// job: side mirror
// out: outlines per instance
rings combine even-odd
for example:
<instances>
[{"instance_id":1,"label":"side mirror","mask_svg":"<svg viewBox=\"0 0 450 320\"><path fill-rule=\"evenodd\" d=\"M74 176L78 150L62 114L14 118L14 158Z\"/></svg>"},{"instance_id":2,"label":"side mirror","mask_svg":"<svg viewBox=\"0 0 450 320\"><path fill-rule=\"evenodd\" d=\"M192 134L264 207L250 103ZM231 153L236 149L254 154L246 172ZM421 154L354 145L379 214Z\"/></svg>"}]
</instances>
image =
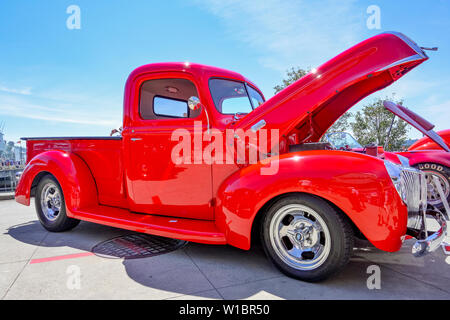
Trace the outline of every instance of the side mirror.
<instances>
[{"instance_id":1,"label":"side mirror","mask_svg":"<svg viewBox=\"0 0 450 320\"><path fill-rule=\"evenodd\" d=\"M188 100L188 105L189 109L193 111L198 109L202 106L201 105L199 98L195 96L191 96Z\"/></svg>"},{"instance_id":2,"label":"side mirror","mask_svg":"<svg viewBox=\"0 0 450 320\"><path fill-rule=\"evenodd\" d=\"M189 109L193 111L198 109L202 107L202 105L199 98L195 96L191 96L188 100L188 105ZM204 110L207 120L207 132L209 135L210 131L210 124L208 112L206 108L202 109Z\"/></svg>"}]
</instances>

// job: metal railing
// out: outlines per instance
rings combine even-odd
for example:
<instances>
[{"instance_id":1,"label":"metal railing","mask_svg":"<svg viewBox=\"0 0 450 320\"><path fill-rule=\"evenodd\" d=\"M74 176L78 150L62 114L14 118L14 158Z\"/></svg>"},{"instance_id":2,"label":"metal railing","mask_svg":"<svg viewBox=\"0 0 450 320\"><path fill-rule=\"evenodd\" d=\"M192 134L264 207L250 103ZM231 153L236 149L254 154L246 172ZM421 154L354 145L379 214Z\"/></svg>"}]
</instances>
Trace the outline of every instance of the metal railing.
<instances>
[{"instance_id":1,"label":"metal railing","mask_svg":"<svg viewBox=\"0 0 450 320\"><path fill-rule=\"evenodd\" d=\"M6 167L2 167L0 170L0 193L9 192L14 192L17 186L18 182L18 173L19 173L24 169L20 166L10 166Z\"/></svg>"}]
</instances>

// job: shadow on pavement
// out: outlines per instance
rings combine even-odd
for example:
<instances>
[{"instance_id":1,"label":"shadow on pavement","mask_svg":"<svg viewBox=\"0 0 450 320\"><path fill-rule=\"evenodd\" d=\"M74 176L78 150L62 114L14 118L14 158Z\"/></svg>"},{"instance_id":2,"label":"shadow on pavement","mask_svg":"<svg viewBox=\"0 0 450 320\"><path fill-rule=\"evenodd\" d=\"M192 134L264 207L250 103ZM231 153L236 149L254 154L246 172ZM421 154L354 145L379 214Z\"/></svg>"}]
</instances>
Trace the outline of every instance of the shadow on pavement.
<instances>
[{"instance_id":1,"label":"shadow on pavement","mask_svg":"<svg viewBox=\"0 0 450 320\"><path fill-rule=\"evenodd\" d=\"M189 243L184 247L169 253L141 259L123 259L122 263L128 276L139 284L155 289L173 292L183 295L210 297L210 292L216 290L220 293L220 298L230 299L257 298L312 299L355 299L418 298L428 298L424 296L414 297L413 291L417 285L424 286L419 282L415 283L409 276L395 271L395 267L389 267L389 259L383 260L384 254L366 242L357 242L361 248L355 250L355 255L342 272L320 283L307 283L286 277L267 260L260 244L253 245L251 250L245 251L229 246L218 246ZM41 247L67 247L90 252L97 243L122 235L135 234L130 231L84 222L74 229L63 233L49 233L42 239L42 227L37 220L9 227L6 234L19 241ZM368 276L367 268L374 264L380 265L383 276L383 290L369 290L367 286ZM411 263L408 259L406 264Z\"/></svg>"}]
</instances>

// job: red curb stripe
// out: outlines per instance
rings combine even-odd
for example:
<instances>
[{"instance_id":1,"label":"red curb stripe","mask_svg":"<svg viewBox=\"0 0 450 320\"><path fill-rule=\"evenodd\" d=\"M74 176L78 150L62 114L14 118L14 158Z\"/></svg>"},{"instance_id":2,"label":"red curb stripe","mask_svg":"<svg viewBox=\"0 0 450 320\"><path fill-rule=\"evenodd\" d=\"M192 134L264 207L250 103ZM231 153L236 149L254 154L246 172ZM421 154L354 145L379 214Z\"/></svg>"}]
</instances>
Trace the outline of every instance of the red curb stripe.
<instances>
[{"instance_id":1,"label":"red curb stripe","mask_svg":"<svg viewBox=\"0 0 450 320\"><path fill-rule=\"evenodd\" d=\"M46 258L34 259L30 261L30 264L33 264L47 262L61 260L78 258L83 257L95 255L91 252L82 252L84 253L72 254L65 255L50 257Z\"/></svg>"}]
</instances>

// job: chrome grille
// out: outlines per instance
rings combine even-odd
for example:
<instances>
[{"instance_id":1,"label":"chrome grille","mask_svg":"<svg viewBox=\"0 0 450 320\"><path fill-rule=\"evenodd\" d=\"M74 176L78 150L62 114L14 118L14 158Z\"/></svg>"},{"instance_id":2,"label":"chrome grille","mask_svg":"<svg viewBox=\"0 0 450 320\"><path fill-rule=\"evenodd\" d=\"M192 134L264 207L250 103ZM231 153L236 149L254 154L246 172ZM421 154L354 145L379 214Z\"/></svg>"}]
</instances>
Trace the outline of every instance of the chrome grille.
<instances>
[{"instance_id":1,"label":"chrome grille","mask_svg":"<svg viewBox=\"0 0 450 320\"><path fill-rule=\"evenodd\" d=\"M401 189L402 197L407 205L409 217L408 222L408 228L420 229L422 224L423 210L425 210L427 205L427 185L424 173L416 169L410 168L402 168L401 175Z\"/></svg>"}]
</instances>

